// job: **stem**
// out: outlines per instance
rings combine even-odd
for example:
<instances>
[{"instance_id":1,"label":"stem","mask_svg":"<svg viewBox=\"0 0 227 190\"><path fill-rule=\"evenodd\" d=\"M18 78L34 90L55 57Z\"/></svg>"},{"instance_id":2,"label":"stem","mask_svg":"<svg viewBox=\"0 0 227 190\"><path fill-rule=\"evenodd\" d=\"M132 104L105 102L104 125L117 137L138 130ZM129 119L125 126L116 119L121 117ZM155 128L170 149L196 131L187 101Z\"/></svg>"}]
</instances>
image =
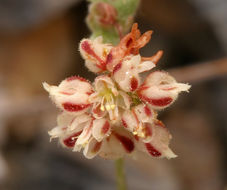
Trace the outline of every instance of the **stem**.
<instances>
[{"instance_id":1,"label":"stem","mask_svg":"<svg viewBox=\"0 0 227 190\"><path fill-rule=\"evenodd\" d=\"M127 189L126 182L125 174L124 169L124 160L121 158L115 161L116 176L117 186L117 188L119 190L125 190Z\"/></svg>"}]
</instances>

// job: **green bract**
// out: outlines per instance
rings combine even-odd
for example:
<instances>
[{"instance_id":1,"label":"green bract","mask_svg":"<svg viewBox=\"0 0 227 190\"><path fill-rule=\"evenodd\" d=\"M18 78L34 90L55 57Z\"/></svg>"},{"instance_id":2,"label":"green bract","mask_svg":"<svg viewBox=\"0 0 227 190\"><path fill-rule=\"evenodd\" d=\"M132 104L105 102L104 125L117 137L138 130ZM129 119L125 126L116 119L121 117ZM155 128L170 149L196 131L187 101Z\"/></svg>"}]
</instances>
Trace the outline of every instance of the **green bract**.
<instances>
[{"instance_id":1,"label":"green bract","mask_svg":"<svg viewBox=\"0 0 227 190\"><path fill-rule=\"evenodd\" d=\"M119 29L122 36L126 34L129 30L133 22L133 18L135 14L137 8L139 4L139 0L89 0L91 3L89 9L89 13L86 19L87 24L90 29L92 33L91 38L94 38L101 35L102 36L105 43L109 43L116 44L119 42L121 36L119 34ZM99 3L103 3L108 5L113 8L116 12L116 15L114 24L112 23L106 24L105 22L104 24L100 22L98 13L96 8Z\"/></svg>"}]
</instances>

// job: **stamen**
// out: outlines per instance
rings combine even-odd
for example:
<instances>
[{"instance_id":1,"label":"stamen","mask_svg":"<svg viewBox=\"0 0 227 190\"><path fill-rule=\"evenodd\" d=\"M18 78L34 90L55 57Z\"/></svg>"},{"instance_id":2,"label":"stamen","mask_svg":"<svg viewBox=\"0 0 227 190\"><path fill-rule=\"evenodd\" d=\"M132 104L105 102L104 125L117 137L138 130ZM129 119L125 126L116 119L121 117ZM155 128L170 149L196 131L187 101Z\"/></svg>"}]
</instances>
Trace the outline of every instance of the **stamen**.
<instances>
[{"instance_id":1,"label":"stamen","mask_svg":"<svg viewBox=\"0 0 227 190\"><path fill-rule=\"evenodd\" d=\"M112 110L114 110L116 106L115 104L112 104L111 107Z\"/></svg>"},{"instance_id":2,"label":"stamen","mask_svg":"<svg viewBox=\"0 0 227 190\"><path fill-rule=\"evenodd\" d=\"M100 108L102 110L100 111L105 111L105 108L102 104Z\"/></svg>"},{"instance_id":3,"label":"stamen","mask_svg":"<svg viewBox=\"0 0 227 190\"><path fill-rule=\"evenodd\" d=\"M105 108L103 104L104 104L105 97L103 97L101 101L101 108L100 106L101 111L105 111Z\"/></svg>"},{"instance_id":4,"label":"stamen","mask_svg":"<svg viewBox=\"0 0 227 190\"><path fill-rule=\"evenodd\" d=\"M108 112L111 108L112 107L108 104L106 104L105 107Z\"/></svg>"}]
</instances>

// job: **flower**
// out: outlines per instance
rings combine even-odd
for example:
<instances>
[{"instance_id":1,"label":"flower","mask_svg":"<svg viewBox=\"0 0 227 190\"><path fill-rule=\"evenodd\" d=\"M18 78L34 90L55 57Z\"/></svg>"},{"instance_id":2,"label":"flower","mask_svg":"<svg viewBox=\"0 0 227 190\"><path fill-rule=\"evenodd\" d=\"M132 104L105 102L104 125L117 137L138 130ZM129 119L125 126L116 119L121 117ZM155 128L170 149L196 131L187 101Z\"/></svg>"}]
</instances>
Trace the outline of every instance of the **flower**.
<instances>
[{"instance_id":1,"label":"flower","mask_svg":"<svg viewBox=\"0 0 227 190\"><path fill-rule=\"evenodd\" d=\"M177 83L175 79L167 73L162 71L155 71L150 73L143 82L140 73L151 70L156 64L162 55L162 51L158 51L153 57L141 57L139 51L150 39L152 31L149 31L141 35L135 23L130 33L123 37L117 46L102 43L102 36L93 40L89 39L83 39L80 44L80 51L82 56L85 60L85 64L90 71L99 74L95 79L93 84L83 78L76 76L70 77L64 80L57 86L51 86L44 82L44 87L49 93L52 100L62 111L57 120L57 126L48 133L52 138L59 138L60 143L65 147L71 148L74 152L83 150L84 155L88 158L92 158L99 154L101 156L105 158L113 159L121 157L125 155L135 155L140 152L145 152L154 157L163 157L172 158L176 156L169 147L171 136L167 129L162 122L157 119L157 111L167 107L173 103L177 98L179 93L185 91L189 91L190 85L181 83Z\"/></svg>"}]
</instances>

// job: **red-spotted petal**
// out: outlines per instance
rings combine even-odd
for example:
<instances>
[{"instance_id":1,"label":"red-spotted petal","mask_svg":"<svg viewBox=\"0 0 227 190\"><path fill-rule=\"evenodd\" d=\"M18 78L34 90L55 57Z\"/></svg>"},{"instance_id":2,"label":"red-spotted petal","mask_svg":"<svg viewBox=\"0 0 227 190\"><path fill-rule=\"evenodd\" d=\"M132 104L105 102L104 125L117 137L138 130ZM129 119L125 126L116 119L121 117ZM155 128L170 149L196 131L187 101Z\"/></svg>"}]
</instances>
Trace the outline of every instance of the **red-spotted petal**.
<instances>
[{"instance_id":1,"label":"red-spotted petal","mask_svg":"<svg viewBox=\"0 0 227 190\"><path fill-rule=\"evenodd\" d=\"M82 132L83 131L76 131L78 132L73 132L69 134L65 135L62 137L60 139L61 144L65 147L69 148L73 148L75 145L77 141L79 136Z\"/></svg>"},{"instance_id":2,"label":"red-spotted petal","mask_svg":"<svg viewBox=\"0 0 227 190\"><path fill-rule=\"evenodd\" d=\"M92 113L93 117L97 118L95 119L100 119L104 117L107 113L107 111L106 110L102 111L101 107L101 103L94 103L92 109Z\"/></svg>"},{"instance_id":3,"label":"red-spotted petal","mask_svg":"<svg viewBox=\"0 0 227 190\"><path fill-rule=\"evenodd\" d=\"M155 112L153 110L149 105L145 104L140 104L136 106L132 109L136 112L135 113L140 121L143 122L153 122L153 120L156 116Z\"/></svg>"},{"instance_id":4,"label":"red-spotted petal","mask_svg":"<svg viewBox=\"0 0 227 190\"><path fill-rule=\"evenodd\" d=\"M113 81L109 76L105 75L101 75L95 78L95 88L97 92L102 92L103 90L110 89L112 93L116 96L118 95L118 90L117 90Z\"/></svg>"},{"instance_id":5,"label":"red-spotted petal","mask_svg":"<svg viewBox=\"0 0 227 190\"><path fill-rule=\"evenodd\" d=\"M131 132L133 132L139 127L140 123L140 122L136 114L134 114L136 113L130 110L125 110L122 115L122 124L124 128Z\"/></svg>"},{"instance_id":6,"label":"red-spotted petal","mask_svg":"<svg viewBox=\"0 0 227 190\"><path fill-rule=\"evenodd\" d=\"M114 131L111 134L111 135L103 140L103 143L101 151L99 155L104 158L107 159L116 159L128 154L132 155L132 153L134 153L135 149L134 136L122 128L115 127Z\"/></svg>"},{"instance_id":7,"label":"red-spotted petal","mask_svg":"<svg viewBox=\"0 0 227 190\"><path fill-rule=\"evenodd\" d=\"M136 56L129 56L125 58L123 62L118 64L118 65L116 65L113 71L113 76L116 82L117 82L121 89L127 92L131 92L136 90L139 87L140 83L140 78L139 78L137 66L140 64L140 56L138 55ZM120 64L120 67L119 65Z\"/></svg>"},{"instance_id":8,"label":"red-spotted petal","mask_svg":"<svg viewBox=\"0 0 227 190\"><path fill-rule=\"evenodd\" d=\"M78 114L84 113L90 106L90 103L88 102L88 98L91 93L93 93L93 91L92 87L88 81L80 77L75 76L67 79L61 82L59 86L53 86L49 85L46 83L43 84L44 88L49 92L51 98L57 106L67 112Z\"/></svg>"},{"instance_id":9,"label":"red-spotted petal","mask_svg":"<svg viewBox=\"0 0 227 190\"><path fill-rule=\"evenodd\" d=\"M130 96L126 93L122 91L119 91L119 96L117 98L117 105L122 108L125 109L129 109L132 102L132 100Z\"/></svg>"},{"instance_id":10,"label":"red-spotted petal","mask_svg":"<svg viewBox=\"0 0 227 190\"><path fill-rule=\"evenodd\" d=\"M163 123L159 121L156 121L152 126L152 137L150 141L151 142L144 143L144 147L147 153L154 157L161 157L172 158L176 157L176 156L169 147L169 143L172 137L171 136L167 129L165 127Z\"/></svg>"},{"instance_id":11,"label":"red-spotted petal","mask_svg":"<svg viewBox=\"0 0 227 190\"><path fill-rule=\"evenodd\" d=\"M91 138L85 147L83 153L86 158L91 159L95 157L100 151L102 147L102 142L98 142L95 138Z\"/></svg>"},{"instance_id":12,"label":"red-spotted petal","mask_svg":"<svg viewBox=\"0 0 227 190\"><path fill-rule=\"evenodd\" d=\"M83 145L87 143L88 143L89 140L92 134L93 119L92 121L91 119L91 121L87 122L84 128L83 129L82 133L81 134L78 138L77 143L77 145Z\"/></svg>"},{"instance_id":13,"label":"red-spotted petal","mask_svg":"<svg viewBox=\"0 0 227 190\"><path fill-rule=\"evenodd\" d=\"M77 130L78 131L83 129L85 123L93 119L92 118L92 117L86 113L76 116L75 117L69 125L68 130L69 131Z\"/></svg>"},{"instance_id":14,"label":"red-spotted petal","mask_svg":"<svg viewBox=\"0 0 227 190\"><path fill-rule=\"evenodd\" d=\"M108 44L103 44L102 41L102 37L100 36L93 40L87 39L83 39L80 44L80 52L82 56L85 60L85 64L88 69L93 72L96 73L102 72L106 70L106 61L107 55L112 47Z\"/></svg>"},{"instance_id":15,"label":"red-spotted petal","mask_svg":"<svg viewBox=\"0 0 227 190\"><path fill-rule=\"evenodd\" d=\"M146 78L146 79L137 92L141 100L142 100L150 104L153 108L157 109L161 109L166 107L172 104L177 98L179 93L183 91L188 91L190 87L190 85L181 83L177 83L176 80L167 73L165 72L157 71L152 73Z\"/></svg>"},{"instance_id":16,"label":"red-spotted petal","mask_svg":"<svg viewBox=\"0 0 227 190\"><path fill-rule=\"evenodd\" d=\"M101 140L102 142L103 138L109 135L111 131L111 127L109 121L106 119L97 119L93 121L92 134L92 135L96 140L100 142Z\"/></svg>"}]
</instances>

